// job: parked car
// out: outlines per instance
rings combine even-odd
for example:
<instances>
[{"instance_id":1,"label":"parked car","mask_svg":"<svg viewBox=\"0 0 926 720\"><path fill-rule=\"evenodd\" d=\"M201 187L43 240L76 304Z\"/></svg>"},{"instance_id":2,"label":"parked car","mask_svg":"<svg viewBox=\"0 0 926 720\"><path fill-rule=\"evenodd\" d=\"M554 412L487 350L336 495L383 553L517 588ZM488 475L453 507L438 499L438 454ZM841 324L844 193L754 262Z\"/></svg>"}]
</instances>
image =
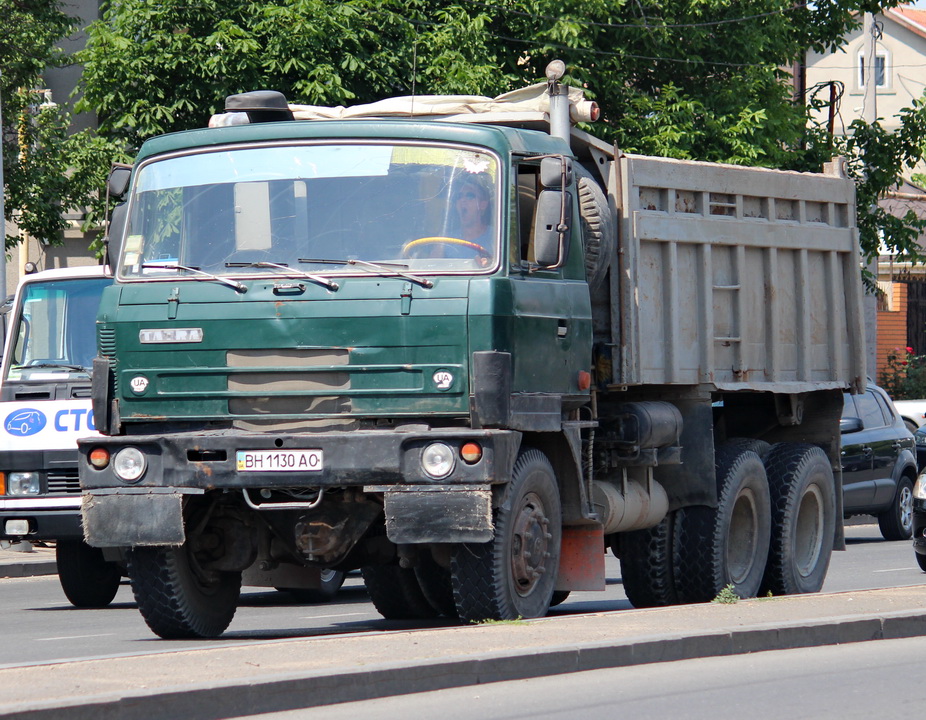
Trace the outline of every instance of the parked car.
<instances>
[{"instance_id":1,"label":"parked car","mask_svg":"<svg viewBox=\"0 0 926 720\"><path fill-rule=\"evenodd\" d=\"M917 429L926 426L926 399L913 399L911 400L902 400L894 401L894 405L897 411L903 419L908 428L915 433Z\"/></svg>"},{"instance_id":2,"label":"parked car","mask_svg":"<svg viewBox=\"0 0 926 720\"><path fill-rule=\"evenodd\" d=\"M916 448L917 464L919 472L926 468L926 425L914 431L914 437Z\"/></svg>"},{"instance_id":3,"label":"parked car","mask_svg":"<svg viewBox=\"0 0 926 720\"><path fill-rule=\"evenodd\" d=\"M869 381L867 392L857 395L845 394L841 429L844 513L846 517L862 514L876 515L883 538L889 540L907 540L913 535L913 490L917 475L917 459L914 438L886 392Z\"/></svg>"},{"instance_id":4,"label":"parked car","mask_svg":"<svg viewBox=\"0 0 926 720\"><path fill-rule=\"evenodd\" d=\"M922 571L926 571L926 472L917 477L913 492L912 530L913 534L913 545L917 562Z\"/></svg>"}]
</instances>

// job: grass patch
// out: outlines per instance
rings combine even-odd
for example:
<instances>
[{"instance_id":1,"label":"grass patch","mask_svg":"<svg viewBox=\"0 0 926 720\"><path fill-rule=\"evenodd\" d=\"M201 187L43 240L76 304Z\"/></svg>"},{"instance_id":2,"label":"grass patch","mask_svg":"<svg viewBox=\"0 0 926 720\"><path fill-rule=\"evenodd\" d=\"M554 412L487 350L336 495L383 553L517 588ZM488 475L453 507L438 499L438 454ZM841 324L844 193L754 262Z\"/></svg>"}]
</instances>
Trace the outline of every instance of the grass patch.
<instances>
[{"instance_id":1,"label":"grass patch","mask_svg":"<svg viewBox=\"0 0 926 720\"><path fill-rule=\"evenodd\" d=\"M710 602L721 604L735 604L740 600L739 596L735 593L733 584L729 584L721 590L715 598Z\"/></svg>"}]
</instances>

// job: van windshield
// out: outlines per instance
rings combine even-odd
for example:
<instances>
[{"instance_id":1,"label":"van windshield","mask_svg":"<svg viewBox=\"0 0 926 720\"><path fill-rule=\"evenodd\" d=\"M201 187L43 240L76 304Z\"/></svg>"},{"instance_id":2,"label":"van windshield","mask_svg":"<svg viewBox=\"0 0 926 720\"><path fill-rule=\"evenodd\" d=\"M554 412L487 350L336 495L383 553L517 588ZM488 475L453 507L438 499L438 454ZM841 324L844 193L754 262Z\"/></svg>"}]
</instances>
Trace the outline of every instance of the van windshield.
<instances>
[{"instance_id":1,"label":"van windshield","mask_svg":"<svg viewBox=\"0 0 926 720\"><path fill-rule=\"evenodd\" d=\"M111 277L64 279L26 284L23 289L21 307L12 330L13 346L6 376L7 380L47 379L49 372L60 372L89 374L96 351L96 318L103 290L113 282Z\"/></svg>"},{"instance_id":2,"label":"van windshield","mask_svg":"<svg viewBox=\"0 0 926 720\"><path fill-rule=\"evenodd\" d=\"M347 261L388 263L417 272L468 272L490 270L498 260L499 168L496 157L480 149L417 144L308 144L228 148L155 160L139 167L134 183L119 268L121 278L153 278L204 271L215 275L280 274L281 270L334 274L359 271Z\"/></svg>"}]
</instances>

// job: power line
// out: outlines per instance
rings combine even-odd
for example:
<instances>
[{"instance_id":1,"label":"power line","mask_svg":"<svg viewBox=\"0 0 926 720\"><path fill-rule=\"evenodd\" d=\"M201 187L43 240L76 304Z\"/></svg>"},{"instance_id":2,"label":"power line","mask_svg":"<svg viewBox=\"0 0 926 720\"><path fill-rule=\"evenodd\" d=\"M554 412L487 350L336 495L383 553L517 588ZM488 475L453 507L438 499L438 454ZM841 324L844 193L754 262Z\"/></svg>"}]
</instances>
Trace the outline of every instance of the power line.
<instances>
[{"instance_id":1,"label":"power line","mask_svg":"<svg viewBox=\"0 0 926 720\"><path fill-rule=\"evenodd\" d=\"M598 27L621 29L643 29L647 30L709 27L728 24L748 22L758 19L781 15L793 11L797 7L793 6L774 11L741 17L694 23L667 23L651 24L647 22L641 23L614 23L598 22L585 19L578 20L583 24ZM542 14L532 13L491 4L480 0L463 0L467 2L488 8L535 19L559 21L567 18Z\"/></svg>"}]
</instances>

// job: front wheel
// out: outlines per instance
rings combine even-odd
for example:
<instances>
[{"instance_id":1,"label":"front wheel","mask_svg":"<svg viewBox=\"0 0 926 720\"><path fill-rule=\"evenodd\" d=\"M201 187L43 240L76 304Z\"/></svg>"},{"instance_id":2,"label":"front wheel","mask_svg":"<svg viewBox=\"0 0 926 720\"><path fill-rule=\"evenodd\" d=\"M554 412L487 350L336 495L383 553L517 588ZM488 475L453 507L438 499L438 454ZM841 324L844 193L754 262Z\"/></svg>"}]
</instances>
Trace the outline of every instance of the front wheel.
<instances>
[{"instance_id":1,"label":"front wheel","mask_svg":"<svg viewBox=\"0 0 926 720\"><path fill-rule=\"evenodd\" d=\"M361 573L370 599L377 611L387 620L428 619L438 616L438 612L427 599L424 593L413 568L404 568L395 564L362 566Z\"/></svg>"},{"instance_id":2,"label":"front wheel","mask_svg":"<svg viewBox=\"0 0 926 720\"><path fill-rule=\"evenodd\" d=\"M135 599L145 621L154 633L165 639L198 638L216 637L222 634L231 622L236 612L241 583L241 573L208 571L201 568L186 546L178 547L134 547L127 553L128 571Z\"/></svg>"},{"instance_id":3,"label":"front wheel","mask_svg":"<svg viewBox=\"0 0 926 720\"><path fill-rule=\"evenodd\" d=\"M926 555L917 553L915 553L915 557L918 565L922 571L926 572Z\"/></svg>"},{"instance_id":4,"label":"front wheel","mask_svg":"<svg viewBox=\"0 0 926 720\"><path fill-rule=\"evenodd\" d=\"M56 548L56 560L58 577L63 590L67 598L76 608L102 608L109 605L117 593L122 574L118 564L104 559L102 550L90 546L81 540L57 541Z\"/></svg>"},{"instance_id":5,"label":"front wheel","mask_svg":"<svg viewBox=\"0 0 926 720\"><path fill-rule=\"evenodd\" d=\"M502 504L495 512L495 537L489 543L456 545L452 550L451 573L455 601L459 617L465 621L500 620L542 617L548 612L553 596L560 558L562 524L559 492L552 466L544 454L535 448L521 452L515 464L510 484Z\"/></svg>"}]
</instances>

